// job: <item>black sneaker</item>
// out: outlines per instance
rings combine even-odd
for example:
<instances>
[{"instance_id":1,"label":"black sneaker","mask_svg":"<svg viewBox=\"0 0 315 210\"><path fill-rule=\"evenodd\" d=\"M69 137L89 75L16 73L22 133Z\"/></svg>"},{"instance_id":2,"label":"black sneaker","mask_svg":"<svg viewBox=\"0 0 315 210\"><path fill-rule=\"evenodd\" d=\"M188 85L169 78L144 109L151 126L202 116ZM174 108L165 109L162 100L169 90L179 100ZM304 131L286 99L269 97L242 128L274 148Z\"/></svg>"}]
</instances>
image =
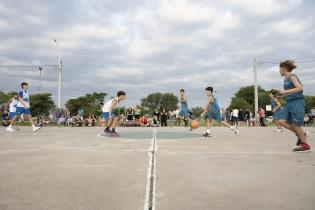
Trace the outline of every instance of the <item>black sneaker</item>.
<instances>
[{"instance_id":1,"label":"black sneaker","mask_svg":"<svg viewBox=\"0 0 315 210\"><path fill-rule=\"evenodd\" d=\"M106 133L112 133L112 131L108 128L107 128L103 131Z\"/></svg>"},{"instance_id":2,"label":"black sneaker","mask_svg":"<svg viewBox=\"0 0 315 210\"><path fill-rule=\"evenodd\" d=\"M211 137L211 134L210 134L206 132L206 133L201 136L205 137Z\"/></svg>"}]
</instances>

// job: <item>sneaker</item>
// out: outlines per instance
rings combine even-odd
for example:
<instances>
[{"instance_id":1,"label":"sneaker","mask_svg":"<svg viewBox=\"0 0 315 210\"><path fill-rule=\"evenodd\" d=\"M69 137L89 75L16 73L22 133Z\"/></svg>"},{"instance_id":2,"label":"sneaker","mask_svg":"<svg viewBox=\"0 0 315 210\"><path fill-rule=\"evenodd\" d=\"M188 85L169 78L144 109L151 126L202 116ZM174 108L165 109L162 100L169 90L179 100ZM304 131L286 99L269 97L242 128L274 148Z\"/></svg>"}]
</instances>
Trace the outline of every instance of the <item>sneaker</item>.
<instances>
[{"instance_id":1,"label":"sneaker","mask_svg":"<svg viewBox=\"0 0 315 210\"><path fill-rule=\"evenodd\" d=\"M106 133L112 133L112 131L108 128L107 128L103 131Z\"/></svg>"},{"instance_id":2,"label":"sneaker","mask_svg":"<svg viewBox=\"0 0 315 210\"><path fill-rule=\"evenodd\" d=\"M300 153L306 152L310 152L311 150L310 151L310 146L307 144L303 144L303 142L300 146L294 149L293 148L293 152L302 152Z\"/></svg>"},{"instance_id":3,"label":"sneaker","mask_svg":"<svg viewBox=\"0 0 315 210\"><path fill-rule=\"evenodd\" d=\"M206 133L201 136L205 137L211 137L211 134L206 132Z\"/></svg>"},{"instance_id":4,"label":"sneaker","mask_svg":"<svg viewBox=\"0 0 315 210\"><path fill-rule=\"evenodd\" d=\"M298 139L296 145L296 146L300 146L302 143L300 139ZM308 137L310 133L311 132L308 131L304 132L305 137Z\"/></svg>"},{"instance_id":5,"label":"sneaker","mask_svg":"<svg viewBox=\"0 0 315 210\"><path fill-rule=\"evenodd\" d=\"M239 132L236 126L231 126L230 129L232 131L236 134L234 135L238 135Z\"/></svg>"},{"instance_id":6,"label":"sneaker","mask_svg":"<svg viewBox=\"0 0 315 210\"><path fill-rule=\"evenodd\" d=\"M36 132L40 129L42 128L40 127L33 126L33 132Z\"/></svg>"},{"instance_id":7,"label":"sneaker","mask_svg":"<svg viewBox=\"0 0 315 210\"><path fill-rule=\"evenodd\" d=\"M120 137L120 135L116 132L111 132L110 135L112 137Z\"/></svg>"},{"instance_id":8,"label":"sneaker","mask_svg":"<svg viewBox=\"0 0 315 210\"><path fill-rule=\"evenodd\" d=\"M15 132L17 130L14 129L10 126L9 125L6 129L6 131L11 132Z\"/></svg>"},{"instance_id":9,"label":"sneaker","mask_svg":"<svg viewBox=\"0 0 315 210\"><path fill-rule=\"evenodd\" d=\"M275 132L283 132L283 130L284 129L280 128L274 131Z\"/></svg>"}]
</instances>

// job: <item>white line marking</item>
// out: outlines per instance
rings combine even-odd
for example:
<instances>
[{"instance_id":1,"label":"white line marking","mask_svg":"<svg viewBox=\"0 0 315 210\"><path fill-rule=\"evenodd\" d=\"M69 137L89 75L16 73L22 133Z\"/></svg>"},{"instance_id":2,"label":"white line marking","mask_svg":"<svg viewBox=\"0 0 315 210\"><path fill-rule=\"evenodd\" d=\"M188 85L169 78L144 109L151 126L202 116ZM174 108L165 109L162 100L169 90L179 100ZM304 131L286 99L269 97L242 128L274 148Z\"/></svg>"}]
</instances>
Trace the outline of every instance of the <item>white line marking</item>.
<instances>
[{"instance_id":1,"label":"white line marking","mask_svg":"<svg viewBox=\"0 0 315 210\"><path fill-rule=\"evenodd\" d=\"M147 170L147 176L146 191L144 207L144 210L149 210L150 206L149 207L150 201L150 194L152 171L152 163L154 163L153 168L153 174L154 178L153 189L152 208L150 209L155 210L155 156L154 154L156 150L156 131L154 127L151 143L151 144L148 149L148 156L149 162Z\"/></svg>"}]
</instances>

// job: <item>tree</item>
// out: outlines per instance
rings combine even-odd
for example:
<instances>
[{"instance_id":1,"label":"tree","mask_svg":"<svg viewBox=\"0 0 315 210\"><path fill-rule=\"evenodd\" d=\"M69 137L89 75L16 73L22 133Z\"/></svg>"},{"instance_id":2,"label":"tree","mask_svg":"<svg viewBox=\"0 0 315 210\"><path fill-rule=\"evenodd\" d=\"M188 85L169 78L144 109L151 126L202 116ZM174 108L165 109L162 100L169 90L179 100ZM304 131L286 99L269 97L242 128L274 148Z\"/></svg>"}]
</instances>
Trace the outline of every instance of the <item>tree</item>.
<instances>
[{"instance_id":1,"label":"tree","mask_svg":"<svg viewBox=\"0 0 315 210\"><path fill-rule=\"evenodd\" d=\"M193 107L195 108L191 108L192 117L195 118L199 118L201 113L203 112L203 107Z\"/></svg>"},{"instance_id":2,"label":"tree","mask_svg":"<svg viewBox=\"0 0 315 210\"><path fill-rule=\"evenodd\" d=\"M48 93L40 93L38 94L30 95L30 108L33 116L49 116L50 111L55 107L54 101L52 99L52 94Z\"/></svg>"},{"instance_id":3,"label":"tree","mask_svg":"<svg viewBox=\"0 0 315 210\"><path fill-rule=\"evenodd\" d=\"M248 110L246 109L251 110L252 108L252 106L243 98L236 98L236 97L232 99L231 103L229 108L232 109L239 109Z\"/></svg>"},{"instance_id":4,"label":"tree","mask_svg":"<svg viewBox=\"0 0 315 210\"><path fill-rule=\"evenodd\" d=\"M305 113L310 113L310 111L314 106L315 108L315 96L305 96Z\"/></svg>"},{"instance_id":5,"label":"tree","mask_svg":"<svg viewBox=\"0 0 315 210\"><path fill-rule=\"evenodd\" d=\"M9 93L5 93L1 91L0 92L0 105L6 103L10 100L11 97Z\"/></svg>"},{"instance_id":6,"label":"tree","mask_svg":"<svg viewBox=\"0 0 315 210\"><path fill-rule=\"evenodd\" d=\"M169 111L170 110L176 109L178 102L178 98L172 93L162 93L156 92L158 93L152 93L150 94L146 97L141 99L141 108L144 114L145 113L152 113L156 108L161 110L162 109L164 108Z\"/></svg>"},{"instance_id":7,"label":"tree","mask_svg":"<svg viewBox=\"0 0 315 210\"><path fill-rule=\"evenodd\" d=\"M75 99L69 99L66 103L66 107L70 112L73 115L77 114L79 109L81 108L84 110L85 116L85 117L89 115L96 115L96 116L100 115L101 112L100 105L101 102L104 102L105 97L109 94L105 93L101 93L103 92L97 93L98 92L94 92L91 94L87 94L83 96L79 97Z\"/></svg>"}]
</instances>

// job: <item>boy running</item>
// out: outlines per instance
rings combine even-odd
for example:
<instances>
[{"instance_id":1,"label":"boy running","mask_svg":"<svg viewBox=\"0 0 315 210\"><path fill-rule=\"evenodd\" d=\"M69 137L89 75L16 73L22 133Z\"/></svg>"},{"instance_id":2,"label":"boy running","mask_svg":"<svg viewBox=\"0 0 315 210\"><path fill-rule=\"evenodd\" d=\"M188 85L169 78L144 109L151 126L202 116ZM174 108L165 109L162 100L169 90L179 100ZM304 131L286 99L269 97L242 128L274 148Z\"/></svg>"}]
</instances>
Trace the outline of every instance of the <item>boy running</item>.
<instances>
[{"instance_id":1,"label":"boy running","mask_svg":"<svg viewBox=\"0 0 315 210\"><path fill-rule=\"evenodd\" d=\"M207 130L206 133L202 136L207 137L211 137L211 133L210 132L212 119L213 119L225 126L230 128L235 134L236 136L238 133L238 128L237 130L236 126L232 126L225 121L222 121L221 117L220 108L215 97L213 95L213 89L212 87L208 87L204 90L206 90L207 100L204 110L201 114L202 119L205 115L206 117Z\"/></svg>"},{"instance_id":2,"label":"boy running","mask_svg":"<svg viewBox=\"0 0 315 210\"><path fill-rule=\"evenodd\" d=\"M17 130L13 129L12 125L15 125L15 123L18 117L22 115L27 116L32 126L33 132L39 131L38 130L42 127L36 127L33 122L33 119L31 115L30 108L30 104L28 88L28 83L24 82L22 82L21 86L22 90L19 91L18 97L18 101L16 111L16 113L12 120L10 125L8 126L6 130L10 132L13 132Z\"/></svg>"},{"instance_id":3,"label":"boy running","mask_svg":"<svg viewBox=\"0 0 315 210\"><path fill-rule=\"evenodd\" d=\"M274 131L276 132L282 132L283 130L279 122L281 120L285 120L286 118L285 112L284 111L280 103L276 97L278 95L276 90L273 90L269 91L269 96L271 100L271 104L273 115L273 121L276 126L277 126L277 130Z\"/></svg>"},{"instance_id":4,"label":"boy running","mask_svg":"<svg viewBox=\"0 0 315 210\"><path fill-rule=\"evenodd\" d=\"M301 82L298 77L291 72L297 67L293 60L287 60L280 63L279 68L280 66L280 75L285 77L284 82L283 90L280 90L280 93L284 98L286 102L284 109L286 115L286 119L279 122L284 127L290 130L298 136L297 148L293 149L293 152L310 152L310 146L307 141L307 139L302 127L304 124L305 105L305 101L303 93L303 86Z\"/></svg>"},{"instance_id":5,"label":"boy running","mask_svg":"<svg viewBox=\"0 0 315 210\"><path fill-rule=\"evenodd\" d=\"M18 97L19 97L17 93L13 93L13 97L8 101L9 111L9 119L12 120L13 120L13 119L16 114L16 110L18 102ZM15 126L15 122L14 124L10 123L14 126Z\"/></svg>"},{"instance_id":6,"label":"boy running","mask_svg":"<svg viewBox=\"0 0 315 210\"><path fill-rule=\"evenodd\" d=\"M179 114L179 115L183 120L185 124L185 127L189 126L188 125L189 112L188 109L188 101L186 96L185 95L185 91L186 90L182 89L180 91L180 100L181 108Z\"/></svg>"},{"instance_id":7,"label":"boy running","mask_svg":"<svg viewBox=\"0 0 315 210\"><path fill-rule=\"evenodd\" d=\"M116 127L118 121L118 117L116 115L113 111L114 107L121 101L125 99L126 95L127 94L123 91L118 91L117 93L117 97L112 99L105 103L102 109L103 113L103 117L106 122L107 122L107 126L105 130L104 131L105 133L109 133L112 137L119 137L118 133L115 131L115 127Z\"/></svg>"}]
</instances>

